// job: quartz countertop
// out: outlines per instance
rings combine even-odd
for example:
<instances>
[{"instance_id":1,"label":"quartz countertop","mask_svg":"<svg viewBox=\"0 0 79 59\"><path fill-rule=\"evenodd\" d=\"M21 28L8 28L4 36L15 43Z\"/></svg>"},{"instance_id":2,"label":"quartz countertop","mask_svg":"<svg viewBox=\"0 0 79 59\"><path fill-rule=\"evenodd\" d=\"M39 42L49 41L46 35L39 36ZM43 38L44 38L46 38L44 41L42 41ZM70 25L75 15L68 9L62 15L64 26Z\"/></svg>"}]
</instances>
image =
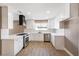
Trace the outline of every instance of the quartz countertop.
<instances>
[{"instance_id":1,"label":"quartz countertop","mask_svg":"<svg viewBox=\"0 0 79 59\"><path fill-rule=\"evenodd\" d=\"M16 34L11 34L13 35L9 35L5 38L6 37L0 39L4 40L14 40L18 37L20 36ZM21 34L21 36L22 36L22 35Z\"/></svg>"},{"instance_id":2,"label":"quartz countertop","mask_svg":"<svg viewBox=\"0 0 79 59\"><path fill-rule=\"evenodd\" d=\"M15 35L9 35L6 37L0 39L3 40L10 40L8 39L13 40L18 36L14 34Z\"/></svg>"},{"instance_id":3,"label":"quartz countertop","mask_svg":"<svg viewBox=\"0 0 79 59\"><path fill-rule=\"evenodd\" d=\"M51 35L58 36L64 36L64 34L58 33L51 33Z\"/></svg>"}]
</instances>

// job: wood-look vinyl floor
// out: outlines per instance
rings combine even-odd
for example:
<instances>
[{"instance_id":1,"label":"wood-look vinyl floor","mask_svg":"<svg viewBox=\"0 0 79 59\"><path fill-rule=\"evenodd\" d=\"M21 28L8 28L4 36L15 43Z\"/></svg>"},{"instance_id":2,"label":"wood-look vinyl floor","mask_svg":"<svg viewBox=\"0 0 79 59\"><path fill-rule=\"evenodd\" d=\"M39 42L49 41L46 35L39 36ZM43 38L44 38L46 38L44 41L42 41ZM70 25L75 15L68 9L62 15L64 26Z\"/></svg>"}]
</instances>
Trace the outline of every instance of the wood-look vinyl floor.
<instances>
[{"instance_id":1,"label":"wood-look vinyl floor","mask_svg":"<svg viewBox=\"0 0 79 59\"><path fill-rule=\"evenodd\" d=\"M54 48L50 42L29 42L29 45L25 48L20 51L17 55L18 56L68 56L68 55L65 51L57 50Z\"/></svg>"}]
</instances>

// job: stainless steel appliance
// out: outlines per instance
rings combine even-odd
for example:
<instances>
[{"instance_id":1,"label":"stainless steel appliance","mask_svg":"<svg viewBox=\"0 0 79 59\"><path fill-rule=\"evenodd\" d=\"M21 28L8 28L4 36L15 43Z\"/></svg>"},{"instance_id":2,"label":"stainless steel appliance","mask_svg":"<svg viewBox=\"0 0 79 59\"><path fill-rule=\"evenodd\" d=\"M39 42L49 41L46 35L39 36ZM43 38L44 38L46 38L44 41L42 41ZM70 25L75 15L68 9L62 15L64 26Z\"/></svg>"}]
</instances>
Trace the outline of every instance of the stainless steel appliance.
<instances>
[{"instance_id":1,"label":"stainless steel appliance","mask_svg":"<svg viewBox=\"0 0 79 59\"><path fill-rule=\"evenodd\" d=\"M49 33L45 33L44 36L44 42L50 42L51 38L51 34Z\"/></svg>"},{"instance_id":2,"label":"stainless steel appliance","mask_svg":"<svg viewBox=\"0 0 79 59\"><path fill-rule=\"evenodd\" d=\"M17 35L23 35L23 47L24 49L27 45L28 47L29 41L29 34L27 33L20 33Z\"/></svg>"},{"instance_id":3,"label":"stainless steel appliance","mask_svg":"<svg viewBox=\"0 0 79 59\"><path fill-rule=\"evenodd\" d=\"M28 47L29 41L29 35L26 33L23 37L23 47L24 49L27 45Z\"/></svg>"}]
</instances>

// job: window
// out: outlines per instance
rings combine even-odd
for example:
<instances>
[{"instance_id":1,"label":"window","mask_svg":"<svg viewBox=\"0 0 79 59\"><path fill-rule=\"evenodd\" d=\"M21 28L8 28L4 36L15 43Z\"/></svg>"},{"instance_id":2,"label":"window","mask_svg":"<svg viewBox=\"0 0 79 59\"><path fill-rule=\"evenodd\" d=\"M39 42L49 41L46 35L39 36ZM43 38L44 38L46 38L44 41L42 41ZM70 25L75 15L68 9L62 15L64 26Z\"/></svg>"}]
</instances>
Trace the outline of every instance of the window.
<instances>
[{"instance_id":1,"label":"window","mask_svg":"<svg viewBox=\"0 0 79 59\"><path fill-rule=\"evenodd\" d=\"M46 20L35 20L35 30L48 30L48 21Z\"/></svg>"}]
</instances>

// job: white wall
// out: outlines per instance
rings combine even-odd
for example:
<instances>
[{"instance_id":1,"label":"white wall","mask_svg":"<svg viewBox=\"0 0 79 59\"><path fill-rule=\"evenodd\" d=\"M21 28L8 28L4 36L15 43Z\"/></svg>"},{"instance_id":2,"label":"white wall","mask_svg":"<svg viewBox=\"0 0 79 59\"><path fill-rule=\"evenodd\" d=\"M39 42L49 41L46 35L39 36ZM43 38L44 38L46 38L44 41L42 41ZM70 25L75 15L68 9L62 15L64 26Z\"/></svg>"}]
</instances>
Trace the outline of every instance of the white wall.
<instances>
[{"instance_id":1,"label":"white wall","mask_svg":"<svg viewBox=\"0 0 79 59\"><path fill-rule=\"evenodd\" d=\"M29 4L25 3L17 3L19 4L15 3L13 4L9 3L11 4L7 4L5 5L9 5L15 8L16 10L21 11L22 11L25 16L26 14L26 18L37 19L45 19L52 18L56 16L60 16L58 15L68 17L68 13L69 7L68 8L69 4L67 3L27 3ZM48 12L49 11L51 12Z\"/></svg>"},{"instance_id":2,"label":"white wall","mask_svg":"<svg viewBox=\"0 0 79 59\"><path fill-rule=\"evenodd\" d=\"M34 27L34 21L32 20L27 20L26 22L26 26L27 28L25 29L32 29L33 31Z\"/></svg>"}]
</instances>

